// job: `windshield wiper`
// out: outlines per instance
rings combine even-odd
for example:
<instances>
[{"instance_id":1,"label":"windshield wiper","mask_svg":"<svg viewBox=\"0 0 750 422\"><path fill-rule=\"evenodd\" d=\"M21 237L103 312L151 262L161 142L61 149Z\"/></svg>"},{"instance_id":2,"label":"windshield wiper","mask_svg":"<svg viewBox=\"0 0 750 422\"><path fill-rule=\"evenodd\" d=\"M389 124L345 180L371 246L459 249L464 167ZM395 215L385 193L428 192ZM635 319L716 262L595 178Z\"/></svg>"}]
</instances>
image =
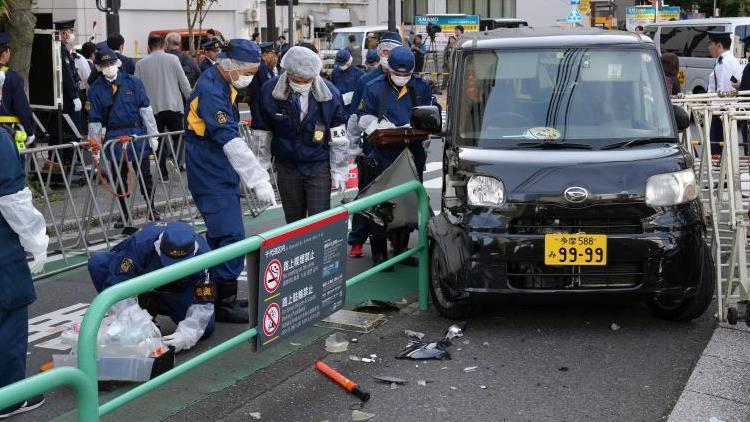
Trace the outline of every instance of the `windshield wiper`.
<instances>
[{"instance_id":1,"label":"windshield wiper","mask_svg":"<svg viewBox=\"0 0 750 422\"><path fill-rule=\"evenodd\" d=\"M526 142L518 143L517 146L518 148L527 149L585 149L589 150L593 148L590 145L575 143L554 142L550 141L544 141L542 142Z\"/></svg>"},{"instance_id":2,"label":"windshield wiper","mask_svg":"<svg viewBox=\"0 0 750 422\"><path fill-rule=\"evenodd\" d=\"M601 148L603 150L608 150L626 148L633 146L642 145L653 143L678 142L678 140L673 137L666 137L644 137L632 139L630 140L607 145Z\"/></svg>"}]
</instances>

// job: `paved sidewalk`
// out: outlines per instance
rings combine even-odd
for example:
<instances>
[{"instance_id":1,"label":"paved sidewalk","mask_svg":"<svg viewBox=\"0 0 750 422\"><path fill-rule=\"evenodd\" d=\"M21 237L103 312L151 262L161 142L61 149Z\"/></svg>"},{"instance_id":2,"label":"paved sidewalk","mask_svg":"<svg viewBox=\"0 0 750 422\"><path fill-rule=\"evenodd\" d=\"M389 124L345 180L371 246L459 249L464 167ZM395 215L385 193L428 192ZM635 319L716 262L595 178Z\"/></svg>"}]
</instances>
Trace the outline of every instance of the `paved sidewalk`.
<instances>
[{"instance_id":1,"label":"paved sidewalk","mask_svg":"<svg viewBox=\"0 0 750 422\"><path fill-rule=\"evenodd\" d=\"M670 422L720 422L739 422L750 421L750 330L741 322L736 326L721 324L715 331L694 370L669 419Z\"/></svg>"}]
</instances>

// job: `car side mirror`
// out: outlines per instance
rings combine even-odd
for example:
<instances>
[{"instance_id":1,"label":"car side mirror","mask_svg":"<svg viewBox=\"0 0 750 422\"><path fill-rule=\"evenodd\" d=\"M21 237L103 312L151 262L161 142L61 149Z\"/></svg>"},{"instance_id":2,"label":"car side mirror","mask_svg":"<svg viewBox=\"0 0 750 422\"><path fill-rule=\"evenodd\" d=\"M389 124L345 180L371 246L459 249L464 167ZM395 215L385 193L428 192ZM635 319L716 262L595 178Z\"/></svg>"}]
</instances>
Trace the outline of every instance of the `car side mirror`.
<instances>
[{"instance_id":1,"label":"car side mirror","mask_svg":"<svg viewBox=\"0 0 750 422\"><path fill-rule=\"evenodd\" d=\"M432 134L439 135L442 133L442 118L440 110L437 106L417 106L412 109L411 118L411 124L412 128L429 132Z\"/></svg>"},{"instance_id":2,"label":"car side mirror","mask_svg":"<svg viewBox=\"0 0 750 422\"><path fill-rule=\"evenodd\" d=\"M677 105L673 105L673 110L678 131L682 131L688 129L690 125L690 118L687 112L681 107Z\"/></svg>"}]
</instances>

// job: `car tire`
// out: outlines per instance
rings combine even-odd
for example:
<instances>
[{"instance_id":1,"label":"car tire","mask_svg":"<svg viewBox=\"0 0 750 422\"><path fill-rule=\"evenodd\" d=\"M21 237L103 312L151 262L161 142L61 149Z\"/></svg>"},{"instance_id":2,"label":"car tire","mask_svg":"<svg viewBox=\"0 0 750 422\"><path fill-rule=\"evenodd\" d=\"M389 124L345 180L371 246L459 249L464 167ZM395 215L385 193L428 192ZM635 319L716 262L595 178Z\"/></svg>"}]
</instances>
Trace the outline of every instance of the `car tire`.
<instances>
[{"instance_id":1,"label":"car tire","mask_svg":"<svg viewBox=\"0 0 750 422\"><path fill-rule=\"evenodd\" d=\"M435 245L431 243L430 252L430 290L432 301L438 312L442 316L451 319L465 319L470 317L474 309L470 304L460 302L455 300L444 286L445 280L441 277L439 269L441 262L445 262L442 251Z\"/></svg>"},{"instance_id":2,"label":"car tire","mask_svg":"<svg viewBox=\"0 0 750 422\"><path fill-rule=\"evenodd\" d=\"M656 316L663 319L673 321L689 321L699 317L704 314L711 304L716 284L714 262L708 246L704 244L703 251L703 260L701 270L700 284L697 293L693 296L689 298L677 301L664 302L655 297L649 303L652 313Z\"/></svg>"}]
</instances>

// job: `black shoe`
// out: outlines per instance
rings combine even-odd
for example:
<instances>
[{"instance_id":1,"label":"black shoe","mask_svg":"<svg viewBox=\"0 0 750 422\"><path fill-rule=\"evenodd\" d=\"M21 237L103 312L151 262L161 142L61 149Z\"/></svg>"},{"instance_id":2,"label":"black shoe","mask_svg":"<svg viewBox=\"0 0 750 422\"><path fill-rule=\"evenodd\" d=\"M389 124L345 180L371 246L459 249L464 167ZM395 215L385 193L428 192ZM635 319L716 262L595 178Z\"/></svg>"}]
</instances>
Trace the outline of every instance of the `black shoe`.
<instances>
[{"instance_id":1,"label":"black shoe","mask_svg":"<svg viewBox=\"0 0 750 422\"><path fill-rule=\"evenodd\" d=\"M371 238L371 251L373 266L376 266L384 262L388 259L387 248L387 242L386 238ZM380 271L382 272L393 272L394 270L393 265Z\"/></svg>"},{"instance_id":2,"label":"black shoe","mask_svg":"<svg viewBox=\"0 0 750 422\"><path fill-rule=\"evenodd\" d=\"M11 406L0 411L0 419L8 418L12 416L34 410L38 408L44 404L45 400L44 395L38 395L28 399L22 403Z\"/></svg>"},{"instance_id":3,"label":"black shoe","mask_svg":"<svg viewBox=\"0 0 750 422\"><path fill-rule=\"evenodd\" d=\"M217 302L215 305L215 318L217 322L236 323L249 323L249 315L247 309L240 306L237 301L231 300L233 301L227 301Z\"/></svg>"},{"instance_id":4,"label":"black shoe","mask_svg":"<svg viewBox=\"0 0 750 422\"><path fill-rule=\"evenodd\" d=\"M243 308L247 308L249 305L249 301L247 300L238 300L240 299L236 300L237 305Z\"/></svg>"}]
</instances>

